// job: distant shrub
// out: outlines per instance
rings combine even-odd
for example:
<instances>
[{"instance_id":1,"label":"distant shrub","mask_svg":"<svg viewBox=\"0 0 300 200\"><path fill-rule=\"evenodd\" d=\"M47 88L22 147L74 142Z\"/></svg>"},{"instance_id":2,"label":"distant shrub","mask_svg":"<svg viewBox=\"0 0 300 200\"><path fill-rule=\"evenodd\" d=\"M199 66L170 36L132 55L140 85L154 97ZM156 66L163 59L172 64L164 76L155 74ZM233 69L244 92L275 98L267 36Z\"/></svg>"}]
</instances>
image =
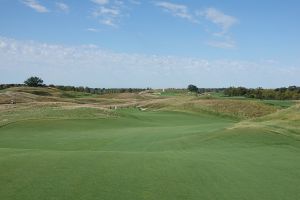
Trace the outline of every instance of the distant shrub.
<instances>
[{"instance_id":1,"label":"distant shrub","mask_svg":"<svg viewBox=\"0 0 300 200\"><path fill-rule=\"evenodd\" d=\"M24 82L27 86L32 87L36 87L43 86L43 80L41 78L37 77L31 77L24 81Z\"/></svg>"},{"instance_id":2,"label":"distant shrub","mask_svg":"<svg viewBox=\"0 0 300 200\"><path fill-rule=\"evenodd\" d=\"M198 92L198 87L194 85L190 84L190 86L189 84L187 89L191 92Z\"/></svg>"}]
</instances>

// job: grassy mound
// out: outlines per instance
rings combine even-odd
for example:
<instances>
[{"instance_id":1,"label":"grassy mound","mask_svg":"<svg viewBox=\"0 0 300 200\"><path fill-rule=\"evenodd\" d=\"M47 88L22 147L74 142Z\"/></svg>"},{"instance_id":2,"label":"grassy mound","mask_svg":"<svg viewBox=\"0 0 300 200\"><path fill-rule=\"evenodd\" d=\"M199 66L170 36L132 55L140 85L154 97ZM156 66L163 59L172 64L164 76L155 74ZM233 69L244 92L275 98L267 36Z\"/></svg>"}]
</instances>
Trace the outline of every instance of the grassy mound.
<instances>
[{"instance_id":1,"label":"grassy mound","mask_svg":"<svg viewBox=\"0 0 300 200\"><path fill-rule=\"evenodd\" d=\"M153 109L174 110L197 113L202 112L208 112L217 115L227 116L239 119L243 119L254 118L270 114L276 112L279 108L254 100L244 100L222 99L201 99L193 97L176 97L178 98L173 98L162 100L163 101L151 102L145 106Z\"/></svg>"}]
</instances>

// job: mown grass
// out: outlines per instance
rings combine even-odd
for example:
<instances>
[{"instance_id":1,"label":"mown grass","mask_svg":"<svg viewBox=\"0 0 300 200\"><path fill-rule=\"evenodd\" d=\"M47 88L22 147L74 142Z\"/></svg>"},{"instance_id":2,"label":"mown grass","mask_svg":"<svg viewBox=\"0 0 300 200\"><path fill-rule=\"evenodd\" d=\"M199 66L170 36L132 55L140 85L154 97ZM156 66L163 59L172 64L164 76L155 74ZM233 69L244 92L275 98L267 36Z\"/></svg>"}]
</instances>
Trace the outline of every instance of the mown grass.
<instances>
[{"instance_id":1,"label":"mown grass","mask_svg":"<svg viewBox=\"0 0 300 200\"><path fill-rule=\"evenodd\" d=\"M0 106L0 130L0 199L11 200L36 200L47 199L64 200L75 199L94 200L98 199L109 200L118 199L139 200L172 200L176 199L199 200L229 200L236 199L251 200L255 199L274 200L289 200L300 199L300 104L292 104L281 102L268 102L249 100L223 99L201 99L195 96L174 96L159 98L152 96L141 96L137 94L111 94L93 98L79 98L83 104L64 102L34 102L22 104ZM102 105L128 104L128 102L140 103L145 112L133 107L108 111ZM57 91L53 96L62 94Z\"/></svg>"},{"instance_id":2,"label":"mown grass","mask_svg":"<svg viewBox=\"0 0 300 200\"><path fill-rule=\"evenodd\" d=\"M36 120L19 122L5 126L0 129L0 199L20 199L24 200L47 199L108 199L163 199L231 199L263 199L282 200L299 199L300 170L299 142L295 139L271 132L266 128L243 128L227 129L233 126L236 122L230 118L222 117L201 112L196 114L170 111L151 111L143 112L136 109L120 109L117 118L113 118L86 120Z\"/></svg>"}]
</instances>

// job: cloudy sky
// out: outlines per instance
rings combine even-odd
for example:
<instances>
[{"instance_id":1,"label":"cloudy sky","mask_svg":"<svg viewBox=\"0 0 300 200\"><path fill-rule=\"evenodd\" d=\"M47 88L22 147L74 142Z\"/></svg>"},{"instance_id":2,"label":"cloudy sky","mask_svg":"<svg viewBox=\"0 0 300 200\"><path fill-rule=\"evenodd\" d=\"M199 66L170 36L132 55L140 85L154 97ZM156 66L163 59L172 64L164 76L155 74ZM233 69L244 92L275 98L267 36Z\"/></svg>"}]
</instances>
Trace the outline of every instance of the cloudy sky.
<instances>
[{"instance_id":1,"label":"cloudy sky","mask_svg":"<svg viewBox=\"0 0 300 200\"><path fill-rule=\"evenodd\" d=\"M231 0L222 1L218 0L164 0L83 0L79 1L65 0L0 0L0 83L21 83L28 77L34 75L42 77L46 83L96 87L185 87L190 83L195 84L199 87L225 87L229 86L264 87L277 87L293 85L300 85L300 0L245 0L241 1Z\"/></svg>"}]
</instances>

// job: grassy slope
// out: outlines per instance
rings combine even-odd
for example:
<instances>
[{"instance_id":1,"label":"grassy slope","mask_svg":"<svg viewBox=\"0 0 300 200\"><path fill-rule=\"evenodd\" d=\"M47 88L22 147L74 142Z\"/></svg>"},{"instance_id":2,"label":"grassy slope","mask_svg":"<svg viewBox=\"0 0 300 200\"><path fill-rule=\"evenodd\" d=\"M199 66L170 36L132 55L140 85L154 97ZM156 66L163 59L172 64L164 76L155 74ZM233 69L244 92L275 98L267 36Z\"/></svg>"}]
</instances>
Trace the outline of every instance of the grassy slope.
<instances>
[{"instance_id":1,"label":"grassy slope","mask_svg":"<svg viewBox=\"0 0 300 200\"><path fill-rule=\"evenodd\" d=\"M243 117L233 118L235 111L225 115L216 114L230 108L233 102L223 104L216 109L214 105L221 105L220 101L214 102L199 102L189 98L192 104L181 104L188 99L180 99L176 98L157 103L144 104L155 110L144 112L133 109L127 109L119 110L117 118L81 120L48 120L38 119L10 124L0 128L0 199L31 199L131 199L231 199L300 199L299 187L300 183L300 161L299 122L299 105L262 117L245 121L240 121ZM259 104L259 108L265 111L269 111L269 107L263 107ZM252 105L243 113L251 113ZM82 111L74 113L73 117L77 115L82 116ZM179 110L175 112L170 110Z\"/></svg>"}]
</instances>

